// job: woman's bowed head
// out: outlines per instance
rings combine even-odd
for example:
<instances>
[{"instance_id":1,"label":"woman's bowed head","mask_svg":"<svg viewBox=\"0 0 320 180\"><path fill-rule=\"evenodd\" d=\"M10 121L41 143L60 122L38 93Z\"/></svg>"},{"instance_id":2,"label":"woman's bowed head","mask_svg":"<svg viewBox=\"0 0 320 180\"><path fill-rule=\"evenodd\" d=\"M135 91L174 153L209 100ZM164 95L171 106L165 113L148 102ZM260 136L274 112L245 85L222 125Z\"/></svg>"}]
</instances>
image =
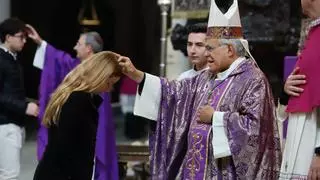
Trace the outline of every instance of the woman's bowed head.
<instances>
[{"instance_id":1,"label":"woman's bowed head","mask_svg":"<svg viewBox=\"0 0 320 180\"><path fill-rule=\"evenodd\" d=\"M104 51L95 54L91 56L85 61L81 63L66 76L63 81L52 95L44 115L43 122L42 122L47 128L53 124L57 124L57 120L59 116L62 106L66 101L71 93L75 91L80 91L97 94L111 91L113 86L120 78L122 74L121 69L118 63L118 59L121 57L120 55L110 51Z\"/></svg>"}]
</instances>

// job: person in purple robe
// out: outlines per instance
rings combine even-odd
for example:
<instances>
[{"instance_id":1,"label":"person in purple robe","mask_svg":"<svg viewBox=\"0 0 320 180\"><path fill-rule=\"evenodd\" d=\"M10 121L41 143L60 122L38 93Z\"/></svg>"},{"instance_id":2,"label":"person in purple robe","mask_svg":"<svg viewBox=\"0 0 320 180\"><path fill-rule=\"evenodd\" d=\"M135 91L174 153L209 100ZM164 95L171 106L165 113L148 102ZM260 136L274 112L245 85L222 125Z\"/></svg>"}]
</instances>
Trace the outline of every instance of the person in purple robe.
<instances>
[{"instance_id":1,"label":"person in purple robe","mask_svg":"<svg viewBox=\"0 0 320 180\"><path fill-rule=\"evenodd\" d=\"M161 180L168 179L186 179L191 180L220 179L273 180L278 179L281 162L281 155L280 142L275 115L275 107L271 89L267 79L264 74L258 67L248 50L248 46L242 38L240 19L236 0L234 0L226 16L217 8L214 1L212 1L206 44L206 53L209 69L192 78L179 81L171 81L148 74L136 69L129 58L123 56L118 60L125 75L139 83L139 88L134 109L134 114L156 121L156 127L151 128L149 143L151 156L150 169L152 179ZM252 57L246 58L247 53Z\"/></svg>"},{"instance_id":2,"label":"person in purple robe","mask_svg":"<svg viewBox=\"0 0 320 180\"><path fill-rule=\"evenodd\" d=\"M99 51L102 51L103 47L103 40L97 32L90 32L82 34L74 48L77 53L77 58L74 58L69 54L63 51L57 49L42 39L37 32L32 26L28 25L30 31L28 36L37 44L39 45L34 59L34 65L40 69L42 69L39 99L40 107L39 122L41 122L47 105L51 95L69 72L80 63ZM99 109L99 121L97 135L97 141L95 151L95 174L94 178L98 180L118 180L118 167L115 137L115 125L112 118L112 111L110 101L110 97L108 93L102 93L103 101ZM41 125L38 131L37 148L37 155L39 161L41 159L48 141L47 129Z\"/></svg>"}]
</instances>

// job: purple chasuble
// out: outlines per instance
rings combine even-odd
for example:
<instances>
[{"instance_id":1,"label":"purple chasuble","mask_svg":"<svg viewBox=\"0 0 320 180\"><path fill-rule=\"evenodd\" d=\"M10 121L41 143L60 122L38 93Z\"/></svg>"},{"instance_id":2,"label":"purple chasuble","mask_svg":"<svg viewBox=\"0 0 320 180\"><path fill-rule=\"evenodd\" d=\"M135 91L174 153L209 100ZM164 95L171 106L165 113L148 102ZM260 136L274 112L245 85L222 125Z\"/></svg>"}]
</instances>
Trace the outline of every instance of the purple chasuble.
<instances>
[{"instance_id":1,"label":"purple chasuble","mask_svg":"<svg viewBox=\"0 0 320 180\"><path fill-rule=\"evenodd\" d=\"M212 124L201 124L197 123L198 117L194 117L189 131L188 140L188 147L186 157L186 168L184 168L184 175L185 179L206 179L205 176L208 167L207 160L208 160L209 148L211 143L210 139L210 135L212 132ZM205 97L199 104L198 108L207 104L211 105L215 109L217 109L218 104L224 93L231 78L225 81L217 80L210 80L206 86L207 88L207 93L205 93Z\"/></svg>"},{"instance_id":2,"label":"purple chasuble","mask_svg":"<svg viewBox=\"0 0 320 180\"><path fill-rule=\"evenodd\" d=\"M152 179L160 180L167 179L239 179L261 179L270 180L277 179L279 175L281 160L280 142L278 132L275 116L275 109L271 89L265 76L252 60L245 60L223 81L215 81L213 85L209 83L213 81L212 74L206 71L193 78L180 81L168 81L165 79L161 79L162 91L160 108L156 128L151 130L150 139L151 161L151 169ZM212 142L215 138L219 138L219 134L212 136L212 128L211 124L203 124L197 123L197 111L201 106L209 104L217 111L224 112L223 120L225 132L227 136L229 145L231 152L231 156L217 159L214 159Z\"/></svg>"},{"instance_id":3,"label":"purple chasuble","mask_svg":"<svg viewBox=\"0 0 320 180\"><path fill-rule=\"evenodd\" d=\"M48 141L47 129L41 125L41 121L44 115L45 109L51 95L58 86L63 80L66 75L76 66L80 63L80 61L71 57L70 55L62 51L56 49L49 44L47 44L45 56L44 68L43 68L41 76L40 91L39 97L40 99L40 111L39 118L40 128L38 132L37 145L37 156L39 161L41 159ZM96 152L95 165L95 180L118 180L118 166L116 149L115 134L115 126L112 117L112 111L111 107L110 100L108 93L103 93L102 96L104 100L99 109L99 120L97 132L96 147L95 154Z\"/></svg>"}]
</instances>

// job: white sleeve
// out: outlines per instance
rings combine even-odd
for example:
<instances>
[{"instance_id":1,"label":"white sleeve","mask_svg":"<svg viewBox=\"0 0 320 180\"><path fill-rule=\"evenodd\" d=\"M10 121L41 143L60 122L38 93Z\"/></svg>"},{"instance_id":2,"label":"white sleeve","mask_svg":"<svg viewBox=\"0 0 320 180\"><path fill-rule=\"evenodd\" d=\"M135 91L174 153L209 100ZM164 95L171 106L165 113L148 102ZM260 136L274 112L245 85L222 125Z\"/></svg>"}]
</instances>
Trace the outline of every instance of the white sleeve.
<instances>
[{"instance_id":1,"label":"white sleeve","mask_svg":"<svg viewBox=\"0 0 320 180\"><path fill-rule=\"evenodd\" d=\"M320 147L320 108L318 107L316 108L314 108L312 112L312 117L314 117L317 125L317 134L316 139L315 148Z\"/></svg>"},{"instance_id":2,"label":"white sleeve","mask_svg":"<svg viewBox=\"0 0 320 180\"><path fill-rule=\"evenodd\" d=\"M189 70L187 71L186 71L182 73L181 73L177 79L177 81L180 81L187 78L192 78L193 76L194 75L190 74L190 70Z\"/></svg>"},{"instance_id":3,"label":"white sleeve","mask_svg":"<svg viewBox=\"0 0 320 180\"><path fill-rule=\"evenodd\" d=\"M156 121L157 119L160 105L161 93L161 85L160 78L147 73L145 73L145 81L143 87L143 89L140 96L137 91L135 101L134 110L134 114L138 116L144 117L148 119L154 120Z\"/></svg>"},{"instance_id":4,"label":"white sleeve","mask_svg":"<svg viewBox=\"0 0 320 180\"><path fill-rule=\"evenodd\" d=\"M46 51L47 43L46 41L42 41L40 47L39 45L36 51L33 63L33 67L34 66L42 70L44 66L45 56Z\"/></svg>"},{"instance_id":5,"label":"white sleeve","mask_svg":"<svg viewBox=\"0 0 320 180\"><path fill-rule=\"evenodd\" d=\"M213 135L212 137L213 153L214 159L216 159L224 157L231 156L231 153L228 140L224 129L223 120L224 112L216 111L215 111L213 116L212 119L212 131Z\"/></svg>"},{"instance_id":6,"label":"white sleeve","mask_svg":"<svg viewBox=\"0 0 320 180\"><path fill-rule=\"evenodd\" d=\"M185 72L184 72L180 74L176 80L179 81L183 80L185 77Z\"/></svg>"},{"instance_id":7,"label":"white sleeve","mask_svg":"<svg viewBox=\"0 0 320 180\"><path fill-rule=\"evenodd\" d=\"M285 139L283 135L284 128L283 124L284 122L288 117L288 113L286 111L286 107L288 106L283 105L279 103L278 102L278 106L276 110L277 123L278 127L279 134L280 140L281 149L285 148L284 147Z\"/></svg>"},{"instance_id":8,"label":"white sleeve","mask_svg":"<svg viewBox=\"0 0 320 180\"><path fill-rule=\"evenodd\" d=\"M280 102L276 110L277 118L278 121L283 123L288 117L288 113L286 111L287 106L283 105L281 105Z\"/></svg>"}]
</instances>

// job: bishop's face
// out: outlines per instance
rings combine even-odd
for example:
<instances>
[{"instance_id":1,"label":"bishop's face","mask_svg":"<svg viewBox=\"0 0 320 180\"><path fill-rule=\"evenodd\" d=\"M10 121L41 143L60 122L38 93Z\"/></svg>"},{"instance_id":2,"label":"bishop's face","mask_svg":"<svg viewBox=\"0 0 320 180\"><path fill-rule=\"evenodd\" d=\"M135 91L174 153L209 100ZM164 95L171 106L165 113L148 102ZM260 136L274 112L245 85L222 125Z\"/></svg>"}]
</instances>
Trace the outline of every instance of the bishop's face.
<instances>
[{"instance_id":1,"label":"bishop's face","mask_svg":"<svg viewBox=\"0 0 320 180\"><path fill-rule=\"evenodd\" d=\"M230 56L232 56L232 49L231 45L225 44L220 44L218 40L216 39L207 39L206 44L206 51L205 56L207 57L209 70L213 73L217 73L225 71L227 69L228 69L232 62L232 59L230 59Z\"/></svg>"}]
</instances>

